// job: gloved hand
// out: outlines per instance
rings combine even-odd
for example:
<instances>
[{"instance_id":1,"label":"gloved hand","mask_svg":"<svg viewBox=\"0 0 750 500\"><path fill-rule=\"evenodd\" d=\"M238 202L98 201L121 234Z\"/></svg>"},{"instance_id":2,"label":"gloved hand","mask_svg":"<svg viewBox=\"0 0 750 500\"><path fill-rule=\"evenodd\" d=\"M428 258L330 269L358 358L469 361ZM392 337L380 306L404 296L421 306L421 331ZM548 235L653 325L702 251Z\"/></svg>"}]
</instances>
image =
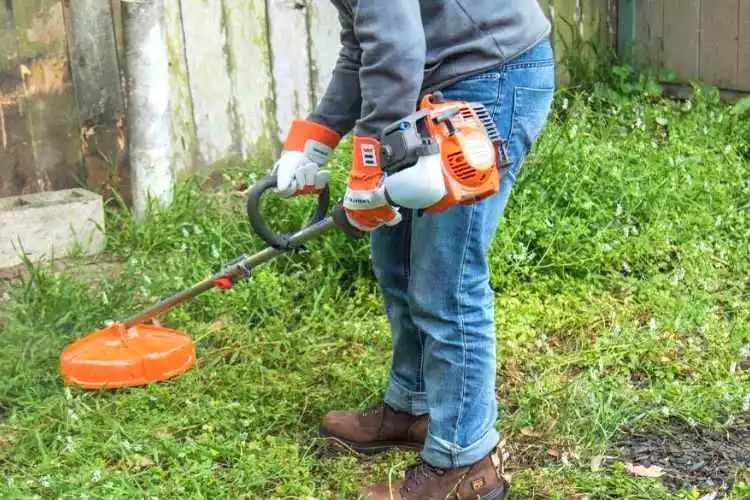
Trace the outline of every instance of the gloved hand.
<instances>
[{"instance_id":1,"label":"gloved hand","mask_svg":"<svg viewBox=\"0 0 750 500\"><path fill-rule=\"evenodd\" d=\"M391 206L386 198L385 189L382 182L384 175L381 166L381 146L378 140L368 137L359 137L355 136L353 140L353 161L343 205L349 221L353 226L363 231L372 231L383 225L394 226L400 222L402 218L397 209Z\"/></svg>"},{"instance_id":2,"label":"gloved hand","mask_svg":"<svg viewBox=\"0 0 750 500\"><path fill-rule=\"evenodd\" d=\"M277 177L277 194L282 197L289 197L304 194L317 194L325 187L331 172L320 170L327 162L332 152L337 146L340 140L339 134L332 130L315 122L304 120L295 120L290 127L288 133L281 156L274 166L273 172Z\"/></svg>"}]
</instances>

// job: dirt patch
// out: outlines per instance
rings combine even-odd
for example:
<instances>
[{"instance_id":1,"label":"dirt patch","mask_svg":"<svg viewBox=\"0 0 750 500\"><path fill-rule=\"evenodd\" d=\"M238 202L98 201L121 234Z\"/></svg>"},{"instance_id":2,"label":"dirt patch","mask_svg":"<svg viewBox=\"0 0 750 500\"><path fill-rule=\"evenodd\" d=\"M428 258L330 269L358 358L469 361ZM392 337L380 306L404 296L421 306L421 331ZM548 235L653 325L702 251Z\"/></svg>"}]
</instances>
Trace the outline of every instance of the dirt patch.
<instances>
[{"instance_id":1,"label":"dirt patch","mask_svg":"<svg viewBox=\"0 0 750 500\"><path fill-rule=\"evenodd\" d=\"M684 424L679 424L657 434L640 431L631 431L627 433L621 444L626 459L636 464L648 467L655 465L663 469L664 475L661 479L666 486L675 490L683 488L697 487L701 489L728 491L733 485L739 472L750 466L750 423L743 423L721 431L715 431L702 428L694 428Z\"/></svg>"}]
</instances>

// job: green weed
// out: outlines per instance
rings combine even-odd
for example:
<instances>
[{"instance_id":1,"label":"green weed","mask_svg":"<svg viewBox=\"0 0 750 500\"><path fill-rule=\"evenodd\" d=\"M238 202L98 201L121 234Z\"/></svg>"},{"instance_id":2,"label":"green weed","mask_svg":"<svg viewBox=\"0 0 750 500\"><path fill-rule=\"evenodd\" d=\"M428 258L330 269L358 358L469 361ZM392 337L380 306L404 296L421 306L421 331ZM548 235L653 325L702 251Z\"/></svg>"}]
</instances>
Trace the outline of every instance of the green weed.
<instances>
[{"instance_id":1,"label":"green weed","mask_svg":"<svg viewBox=\"0 0 750 500\"><path fill-rule=\"evenodd\" d=\"M598 472L589 471L590 456L614 452L626 428L657 431L676 419L695 425L720 428L747 417L750 376L740 368L750 343L749 264L750 226L750 126L742 113L720 104L714 91L697 87L694 99L678 102L661 99L658 86L624 68L614 68L606 85L559 92L552 118L518 182L492 253L500 364L497 377L503 410L499 425L508 440L512 463L527 464L514 477L514 498L570 498L576 495L604 498L697 498L694 491L669 492L658 480L633 477L618 462ZM390 351L389 332L370 265L367 241L352 241L335 231L310 244L305 252L281 257L256 271L252 279L229 292L210 292L167 314L162 321L190 332L197 342L199 366L175 380L140 389L91 393L63 387L56 371L59 353L67 343L113 319L122 318L217 271L234 257L263 248L244 218L244 188L264 172L241 165L226 171L217 189L207 189L197 177L178 185L173 206L163 211L150 211L140 221L118 206L107 212L108 253L122 262L121 270L91 282L68 273L30 267L30 277L10 290L8 326L0 335L0 476L2 497L189 498L352 498L362 484L400 472L414 456L394 453L368 461L346 456L318 460L315 456L318 419L328 409L364 406L378 401L387 380ZM311 200L284 202L271 198L263 206L276 227L287 231L302 224L312 211ZM345 144L334 162L334 196L341 197L349 150ZM736 486L736 499L747 492L747 481Z\"/></svg>"}]
</instances>

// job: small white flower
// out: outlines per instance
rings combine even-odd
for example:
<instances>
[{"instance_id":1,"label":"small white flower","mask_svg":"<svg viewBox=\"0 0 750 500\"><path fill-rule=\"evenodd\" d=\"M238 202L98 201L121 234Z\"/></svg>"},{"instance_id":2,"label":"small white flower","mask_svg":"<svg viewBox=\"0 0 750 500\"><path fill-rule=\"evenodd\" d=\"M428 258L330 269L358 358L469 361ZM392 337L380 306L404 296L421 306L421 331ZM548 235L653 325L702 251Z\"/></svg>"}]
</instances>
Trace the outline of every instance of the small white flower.
<instances>
[{"instance_id":1,"label":"small white flower","mask_svg":"<svg viewBox=\"0 0 750 500\"><path fill-rule=\"evenodd\" d=\"M102 474L100 470L98 469L96 470L94 470L92 474L92 481L96 483L97 482L99 482L102 478Z\"/></svg>"},{"instance_id":2,"label":"small white flower","mask_svg":"<svg viewBox=\"0 0 750 500\"><path fill-rule=\"evenodd\" d=\"M744 345L739 349L739 353L740 357L745 358L746 358L750 357L750 343Z\"/></svg>"},{"instance_id":3,"label":"small white flower","mask_svg":"<svg viewBox=\"0 0 750 500\"><path fill-rule=\"evenodd\" d=\"M68 411L68 417L71 422L75 422L79 420L79 418L72 408L69 408Z\"/></svg>"},{"instance_id":4,"label":"small white flower","mask_svg":"<svg viewBox=\"0 0 750 500\"><path fill-rule=\"evenodd\" d=\"M71 454L75 452L75 449L73 440L71 436L67 436L66 439L66 451Z\"/></svg>"},{"instance_id":5,"label":"small white flower","mask_svg":"<svg viewBox=\"0 0 750 500\"><path fill-rule=\"evenodd\" d=\"M655 332L657 329L657 324L656 320L652 317L649 322L649 329L651 332Z\"/></svg>"},{"instance_id":6,"label":"small white flower","mask_svg":"<svg viewBox=\"0 0 750 500\"><path fill-rule=\"evenodd\" d=\"M747 412L750 411L750 393L747 393L743 399L743 403L742 408L743 412Z\"/></svg>"},{"instance_id":7,"label":"small white flower","mask_svg":"<svg viewBox=\"0 0 750 500\"><path fill-rule=\"evenodd\" d=\"M45 488L50 488L52 483L51 479L49 476L45 475L39 479L40 484Z\"/></svg>"},{"instance_id":8,"label":"small white flower","mask_svg":"<svg viewBox=\"0 0 750 500\"><path fill-rule=\"evenodd\" d=\"M671 410L668 406L664 406L661 408L661 412L665 417L670 415L671 414Z\"/></svg>"},{"instance_id":9,"label":"small white flower","mask_svg":"<svg viewBox=\"0 0 750 500\"><path fill-rule=\"evenodd\" d=\"M685 271L683 268L679 268L672 278L673 283L677 284L683 280L685 275Z\"/></svg>"}]
</instances>

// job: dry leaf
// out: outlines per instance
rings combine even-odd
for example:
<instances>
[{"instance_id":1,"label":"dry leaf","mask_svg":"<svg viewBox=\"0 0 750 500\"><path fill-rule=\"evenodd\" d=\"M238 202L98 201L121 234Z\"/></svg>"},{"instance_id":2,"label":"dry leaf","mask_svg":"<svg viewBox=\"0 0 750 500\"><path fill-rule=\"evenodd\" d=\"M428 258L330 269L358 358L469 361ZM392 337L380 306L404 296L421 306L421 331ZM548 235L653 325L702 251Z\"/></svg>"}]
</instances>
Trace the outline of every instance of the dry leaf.
<instances>
[{"instance_id":1,"label":"dry leaf","mask_svg":"<svg viewBox=\"0 0 750 500\"><path fill-rule=\"evenodd\" d=\"M520 429L520 433L525 436L530 437L540 437L541 435L540 433L536 432L533 428L529 427L525 427L525 428Z\"/></svg>"},{"instance_id":2,"label":"dry leaf","mask_svg":"<svg viewBox=\"0 0 750 500\"><path fill-rule=\"evenodd\" d=\"M636 476L643 477L653 478L657 478L662 477L664 473L662 468L658 466L645 467L640 465L634 465L628 462L626 464L628 472Z\"/></svg>"},{"instance_id":3,"label":"dry leaf","mask_svg":"<svg viewBox=\"0 0 750 500\"><path fill-rule=\"evenodd\" d=\"M551 448L547 450L547 454L552 457L556 458L560 458L561 454L560 450L553 448Z\"/></svg>"},{"instance_id":4,"label":"dry leaf","mask_svg":"<svg viewBox=\"0 0 750 500\"><path fill-rule=\"evenodd\" d=\"M603 461L605 457L602 455L592 456L590 463L590 468L592 472L596 472L601 470Z\"/></svg>"},{"instance_id":5,"label":"dry leaf","mask_svg":"<svg viewBox=\"0 0 750 500\"><path fill-rule=\"evenodd\" d=\"M136 454L129 458L130 463L134 467L139 467L143 468L148 467L155 465L155 463L150 457Z\"/></svg>"}]
</instances>

